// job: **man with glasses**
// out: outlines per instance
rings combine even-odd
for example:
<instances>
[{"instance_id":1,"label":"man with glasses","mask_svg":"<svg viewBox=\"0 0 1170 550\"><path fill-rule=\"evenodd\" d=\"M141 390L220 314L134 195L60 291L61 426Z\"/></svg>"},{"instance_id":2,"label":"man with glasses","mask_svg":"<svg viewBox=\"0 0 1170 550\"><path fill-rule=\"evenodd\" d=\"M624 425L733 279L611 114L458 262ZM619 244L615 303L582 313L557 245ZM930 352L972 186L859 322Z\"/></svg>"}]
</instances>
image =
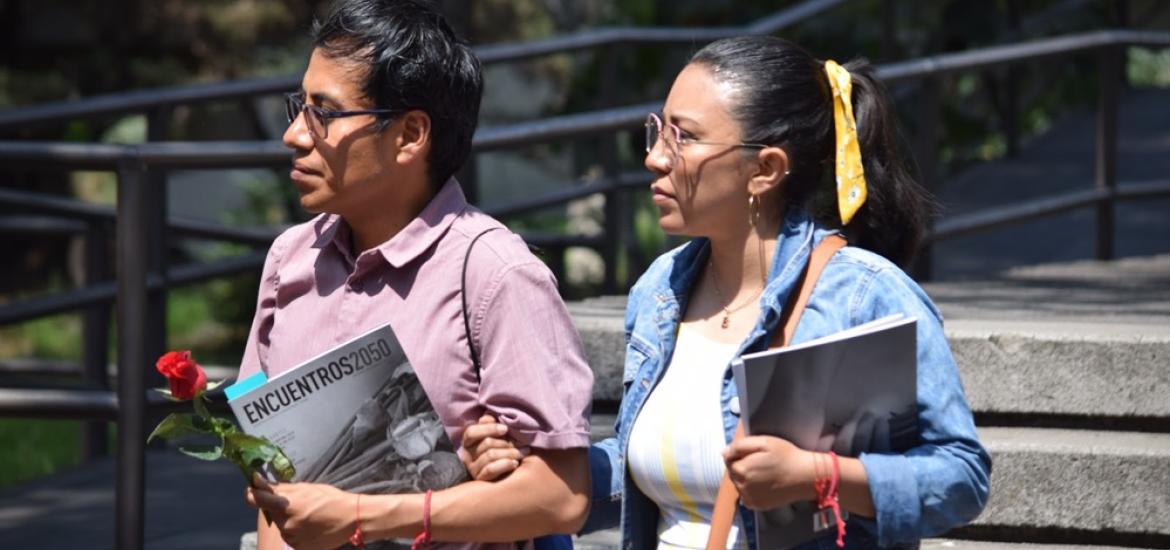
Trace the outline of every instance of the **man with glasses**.
<instances>
[{"instance_id":1,"label":"man with glasses","mask_svg":"<svg viewBox=\"0 0 1170 550\"><path fill-rule=\"evenodd\" d=\"M274 519L271 527L259 520L260 548L280 547L280 537L300 548L332 548L355 541L423 536L446 542L484 543L526 540L545 533L575 533L588 509L587 455L592 376L551 274L516 235L467 203L453 174L468 159L482 91L481 65L468 47L458 41L435 7L422 0L340 0L313 31L315 45L299 91L285 98L290 125L282 140L293 152L291 179L299 191L301 206L319 216L282 234L272 245L263 273L256 315L238 378L263 370L271 377L389 320L451 440L458 446L464 427L487 415L500 419L525 455L510 447L499 451L520 458L513 474L496 483L473 481L429 495L357 495L319 484L291 483L251 488L247 499ZM467 334L479 357L478 369L472 362ZM468 324L463 322L463 296L467 301Z\"/></svg>"}]
</instances>

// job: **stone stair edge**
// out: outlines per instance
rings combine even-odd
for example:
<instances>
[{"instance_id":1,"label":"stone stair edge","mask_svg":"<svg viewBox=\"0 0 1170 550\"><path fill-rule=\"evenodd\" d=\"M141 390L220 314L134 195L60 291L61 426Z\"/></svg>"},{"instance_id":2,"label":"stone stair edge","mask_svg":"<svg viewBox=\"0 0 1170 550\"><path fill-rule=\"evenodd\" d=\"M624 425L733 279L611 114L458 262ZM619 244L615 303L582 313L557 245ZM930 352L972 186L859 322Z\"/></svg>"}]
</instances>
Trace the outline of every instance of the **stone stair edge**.
<instances>
[{"instance_id":1,"label":"stone stair edge","mask_svg":"<svg viewBox=\"0 0 1170 550\"><path fill-rule=\"evenodd\" d=\"M921 541L920 550L1091 550L1140 550L1133 547L1083 545L1054 544L1019 542L999 542L961 539L932 538ZM611 529L574 537L574 550L618 550L620 541L620 533L615 529ZM242 545L241 550L246 550Z\"/></svg>"},{"instance_id":2,"label":"stone stair edge","mask_svg":"<svg viewBox=\"0 0 1170 550\"><path fill-rule=\"evenodd\" d=\"M1170 458L1170 433L1164 433L1035 427L976 426L977 432L988 449L1012 452L1030 452L1123 455L1137 454ZM597 441L614 435L613 426L617 415L610 413L594 413L592 419L592 440Z\"/></svg>"}]
</instances>

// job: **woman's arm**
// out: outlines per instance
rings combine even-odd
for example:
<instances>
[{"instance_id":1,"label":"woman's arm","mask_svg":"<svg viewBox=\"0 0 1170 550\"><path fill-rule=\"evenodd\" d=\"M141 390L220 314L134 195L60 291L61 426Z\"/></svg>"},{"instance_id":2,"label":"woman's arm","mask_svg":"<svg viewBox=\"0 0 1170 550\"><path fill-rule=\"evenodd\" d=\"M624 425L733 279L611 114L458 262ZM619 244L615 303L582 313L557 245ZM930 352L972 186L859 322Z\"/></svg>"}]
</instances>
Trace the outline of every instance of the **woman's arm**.
<instances>
[{"instance_id":1,"label":"woman's arm","mask_svg":"<svg viewBox=\"0 0 1170 550\"><path fill-rule=\"evenodd\" d=\"M882 546L918 540L937 535L969 522L979 514L986 504L990 488L991 457L979 441L970 409L965 398L959 373L942 327L941 316L922 290L902 272L892 266L875 272L863 298L856 300L859 312L875 318L894 313L903 313L917 318L918 368L917 383L918 405L918 445L899 453L861 453L860 460L866 473L875 508L874 521L870 526Z\"/></svg>"},{"instance_id":2,"label":"woman's arm","mask_svg":"<svg viewBox=\"0 0 1170 550\"><path fill-rule=\"evenodd\" d=\"M744 505L752 510L768 510L799 501L814 501L818 498L815 486L818 471L823 478L832 468L831 457L826 453L818 453L804 450L781 438L770 436L747 436L733 443L722 452L730 477ZM838 498L842 508L850 513L873 518L875 511L866 473L860 459L838 456L839 472Z\"/></svg>"}]
</instances>

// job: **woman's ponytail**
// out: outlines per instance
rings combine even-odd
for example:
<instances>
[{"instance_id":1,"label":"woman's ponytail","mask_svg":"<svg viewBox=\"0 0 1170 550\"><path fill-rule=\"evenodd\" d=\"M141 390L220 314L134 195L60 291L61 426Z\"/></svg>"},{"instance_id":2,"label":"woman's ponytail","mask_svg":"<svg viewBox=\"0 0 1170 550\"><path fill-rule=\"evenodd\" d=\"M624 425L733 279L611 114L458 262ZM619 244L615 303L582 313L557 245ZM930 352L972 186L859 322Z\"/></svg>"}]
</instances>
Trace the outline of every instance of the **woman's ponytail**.
<instances>
[{"instance_id":1,"label":"woman's ponytail","mask_svg":"<svg viewBox=\"0 0 1170 550\"><path fill-rule=\"evenodd\" d=\"M906 160L911 157L901 150L894 115L885 87L874 77L872 67L865 59L851 61L844 65L852 77L853 88L852 101L867 186L867 200L845 229L845 233L852 243L880 254L903 267L912 260L923 238L934 208L928 193L908 173Z\"/></svg>"},{"instance_id":2,"label":"woman's ponytail","mask_svg":"<svg viewBox=\"0 0 1170 550\"><path fill-rule=\"evenodd\" d=\"M784 180L781 195L786 206L804 209L824 226L842 227L835 182L835 133L832 89L823 64L795 44L772 36L746 36L715 41L694 54L690 62L707 65L715 76L736 90L736 99L730 110L740 125L743 141L778 145L786 150L790 161L790 175ZM856 123L868 198L844 229L851 243L882 255L901 266L908 265L923 238L934 205L926 191L911 178L906 168L909 155L900 150L893 112L884 88L873 76L873 69L864 59L844 64L851 76L853 113Z\"/></svg>"}]
</instances>

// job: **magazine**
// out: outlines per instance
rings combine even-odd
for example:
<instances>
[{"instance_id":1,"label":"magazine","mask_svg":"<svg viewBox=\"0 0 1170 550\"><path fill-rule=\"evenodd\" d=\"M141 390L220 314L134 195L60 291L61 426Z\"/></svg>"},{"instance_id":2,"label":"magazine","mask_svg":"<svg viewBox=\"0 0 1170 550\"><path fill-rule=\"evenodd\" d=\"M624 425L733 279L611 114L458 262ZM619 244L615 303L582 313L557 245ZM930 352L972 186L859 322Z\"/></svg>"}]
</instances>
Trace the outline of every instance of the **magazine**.
<instances>
[{"instance_id":1,"label":"magazine","mask_svg":"<svg viewBox=\"0 0 1170 550\"><path fill-rule=\"evenodd\" d=\"M804 449L855 457L864 452L902 451L917 445L917 370L916 319L896 314L801 344L744 355L732 364L746 434L779 436ZM786 549L796 546L836 527L831 515L819 513L813 502L802 502L755 514L757 543L760 548Z\"/></svg>"},{"instance_id":2,"label":"magazine","mask_svg":"<svg viewBox=\"0 0 1170 550\"><path fill-rule=\"evenodd\" d=\"M269 380L262 371L225 389L230 406L244 432L265 437L283 449L297 471L293 480L326 483L344 490L368 494L417 493L450 487L468 479L467 473L390 325L386 323L323 353ZM368 544L369 548L409 547L409 541L391 541Z\"/></svg>"}]
</instances>

